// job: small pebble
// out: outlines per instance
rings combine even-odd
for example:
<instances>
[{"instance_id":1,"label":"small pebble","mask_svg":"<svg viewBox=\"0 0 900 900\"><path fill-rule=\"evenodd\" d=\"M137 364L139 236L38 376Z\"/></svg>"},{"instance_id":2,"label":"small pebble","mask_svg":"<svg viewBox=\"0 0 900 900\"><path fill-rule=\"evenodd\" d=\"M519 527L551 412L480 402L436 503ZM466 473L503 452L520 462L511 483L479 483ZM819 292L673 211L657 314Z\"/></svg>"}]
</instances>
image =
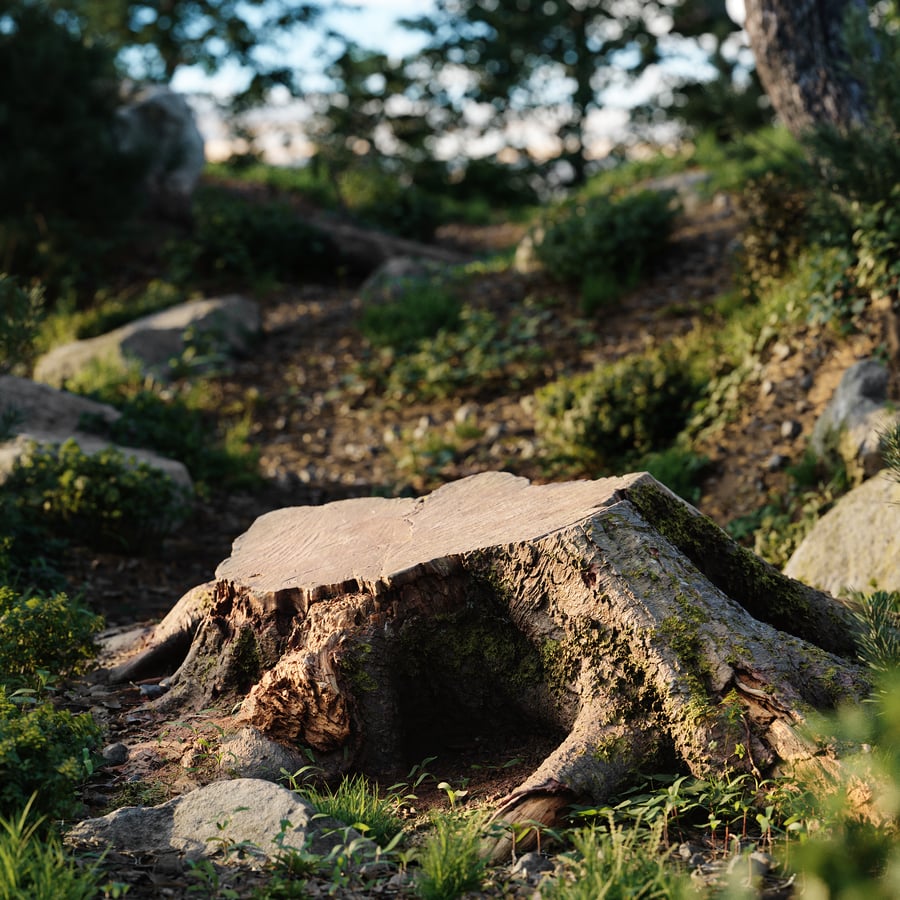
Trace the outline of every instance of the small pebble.
<instances>
[{"instance_id":1,"label":"small pebble","mask_svg":"<svg viewBox=\"0 0 900 900\"><path fill-rule=\"evenodd\" d=\"M774 452L765 462L765 468L769 471L776 471L784 467L789 461L788 457Z\"/></svg>"},{"instance_id":2,"label":"small pebble","mask_svg":"<svg viewBox=\"0 0 900 900\"><path fill-rule=\"evenodd\" d=\"M792 440L800 434L802 430L800 423L795 420L786 420L781 425L780 431L783 438L787 440Z\"/></svg>"}]
</instances>

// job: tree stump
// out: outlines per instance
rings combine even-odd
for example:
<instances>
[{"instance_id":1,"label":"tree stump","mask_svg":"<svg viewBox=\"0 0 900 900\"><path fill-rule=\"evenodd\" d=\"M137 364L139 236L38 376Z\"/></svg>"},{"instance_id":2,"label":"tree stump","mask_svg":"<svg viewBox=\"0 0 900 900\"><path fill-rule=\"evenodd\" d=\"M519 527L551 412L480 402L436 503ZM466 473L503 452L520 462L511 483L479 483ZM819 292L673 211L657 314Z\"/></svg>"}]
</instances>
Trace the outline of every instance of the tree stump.
<instances>
[{"instance_id":1,"label":"tree stump","mask_svg":"<svg viewBox=\"0 0 900 900\"><path fill-rule=\"evenodd\" d=\"M802 728L810 713L865 694L869 686L856 658L852 612L832 598L780 575L647 474L543 486L505 473L488 473L453 482L420 499L351 499L317 507L286 508L263 515L234 543L233 552L216 570L213 593L198 591L205 605L191 614L181 603L174 611L179 622L199 623L185 658L160 704L172 713L240 703L234 718L289 746L311 748L326 772L394 770L438 752L454 735L517 727L558 731L560 744L497 811L504 822L550 822L576 798L600 803L643 769L678 762L697 776L728 770L770 773L776 767L827 766L832 758ZM165 622L159 627L168 648L177 644ZM495 859L509 851L508 839L491 848ZM135 661L146 670L152 648Z\"/></svg>"}]
</instances>

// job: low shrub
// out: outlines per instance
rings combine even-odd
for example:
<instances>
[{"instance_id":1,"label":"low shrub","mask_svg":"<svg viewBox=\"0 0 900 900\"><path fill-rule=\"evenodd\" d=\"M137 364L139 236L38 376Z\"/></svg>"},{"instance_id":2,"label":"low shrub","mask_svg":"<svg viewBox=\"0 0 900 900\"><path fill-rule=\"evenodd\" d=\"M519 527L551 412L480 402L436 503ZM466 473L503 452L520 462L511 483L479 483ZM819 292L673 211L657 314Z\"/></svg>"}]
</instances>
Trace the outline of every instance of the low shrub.
<instances>
[{"instance_id":1,"label":"low shrub","mask_svg":"<svg viewBox=\"0 0 900 900\"><path fill-rule=\"evenodd\" d=\"M179 285L238 282L244 285L262 280L291 281L306 281L316 278L329 280L334 278L341 264L340 256L330 237L320 230L303 222L298 213L285 203L255 203L220 189L206 188L197 192L194 205L194 227L190 236L170 242L163 254L172 280Z\"/></svg>"},{"instance_id":2,"label":"low shrub","mask_svg":"<svg viewBox=\"0 0 900 900\"><path fill-rule=\"evenodd\" d=\"M0 589L0 682L9 685L30 685L41 679L40 671L49 671L59 676L82 671L95 654L93 639L102 627L102 620L79 602L69 598L65 593L23 595L4 584Z\"/></svg>"},{"instance_id":3,"label":"low shrub","mask_svg":"<svg viewBox=\"0 0 900 900\"><path fill-rule=\"evenodd\" d=\"M24 520L54 534L101 549L113 548L133 552L144 552L155 547L186 512L187 502L182 489L166 475L144 463L129 462L121 451L111 447L92 455L85 454L73 439L58 446L34 445L19 459L3 487L14 499L14 506Z\"/></svg>"},{"instance_id":4,"label":"low shrub","mask_svg":"<svg viewBox=\"0 0 900 900\"><path fill-rule=\"evenodd\" d=\"M0 317L0 375L25 367L32 357L34 340L37 333L43 309L44 300L42 288L37 287L23 288L17 280L0 271L0 309L3 313Z\"/></svg>"},{"instance_id":5,"label":"low shrub","mask_svg":"<svg viewBox=\"0 0 900 900\"><path fill-rule=\"evenodd\" d=\"M364 308L360 325L361 331L374 347L389 347L398 352L408 351L421 340L432 338L441 330L454 331L459 325L462 305L455 292L445 285L427 281L417 281L402 285L396 298L385 303L376 303Z\"/></svg>"},{"instance_id":6,"label":"low shrub","mask_svg":"<svg viewBox=\"0 0 900 900\"><path fill-rule=\"evenodd\" d=\"M534 339L542 324L549 315L548 311L515 315L506 323L489 311L466 306L459 312L459 324L455 330L443 328L433 337L419 341L414 350L404 355L388 352L370 363L368 375L381 384L384 396L394 400L408 400L413 397L424 401L477 393L489 385L503 381L513 387L520 386L535 376L545 353Z\"/></svg>"},{"instance_id":7,"label":"low shrub","mask_svg":"<svg viewBox=\"0 0 900 900\"><path fill-rule=\"evenodd\" d=\"M55 817L70 815L76 807L74 789L91 773L90 753L100 744L101 731L88 714L75 714L55 708L53 704L18 692L10 693L0 684L0 816L9 816L24 808L34 795L33 808Z\"/></svg>"},{"instance_id":8,"label":"low shrub","mask_svg":"<svg viewBox=\"0 0 900 900\"><path fill-rule=\"evenodd\" d=\"M258 480L258 455L243 439L242 423L227 425L224 415L217 419L199 405L205 397L184 397L170 393L163 395L157 386L147 386L145 379L127 380L119 383L111 381L101 388L88 392L95 399L113 405L121 412L121 417L111 424L99 419L83 420L82 427L104 436L120 445L152 449L164 456L181 461L188 468L198 491L202 493L214 486L233 489L256 485ZM196 383L193 388L202 393L200 384Z\"/></svg>"},{"instance_id":9,"label":"low shrub","mask_svg":"<svg viewBox=\"0 0 900 900\"><path fill-rule=\"evenodd\" d=\"M741 229L741 247L738 255L740 270L753 289L787 273L807 243L808 199L805 191L798 184L796 179L780 172L768 172L757 178L749 181L740 193L739 200L744 220Z\"/></svg>"},{"instance_id":10,"label":"low shrub","mask_svg":"<svg viewBox=\"0 0 900 900\"><path fill-rule=\"evenodd\" d=\"M561 378L536 391L535 425L538 436L552 453L604 471L630 464L653 451L668 448L687 422L692 408L701 393L701 385L673 347L665 346L645 353L598 365L590 372Z\"/></svg>"},{"instance_id":11,"label":"low shrub","mask_svg":"<svg viewBox=\"0 0 900 900\"><path fill-rule=\"evenodd\" d=\"M593 308L610 302L639 279L666 246L678 211L673 193L646 190L617 197L599 196L561 206L544 221L536 232L535 254L552 278L586 286L586 303Z\"/></svg>"},{"instance_id":12,"label":"low shrub","mask_svg":"<svg viewBox=\"0 0 900 900\"><path fill-rule=\"evenodd\" d=\"M337 179L340 196L345 206L356 218L399 235L422 241L430 239L441 221L439 200L396 173L383 171L375 166L361 166L348 169L340 173Z\"/></svg>"}]
</instances>

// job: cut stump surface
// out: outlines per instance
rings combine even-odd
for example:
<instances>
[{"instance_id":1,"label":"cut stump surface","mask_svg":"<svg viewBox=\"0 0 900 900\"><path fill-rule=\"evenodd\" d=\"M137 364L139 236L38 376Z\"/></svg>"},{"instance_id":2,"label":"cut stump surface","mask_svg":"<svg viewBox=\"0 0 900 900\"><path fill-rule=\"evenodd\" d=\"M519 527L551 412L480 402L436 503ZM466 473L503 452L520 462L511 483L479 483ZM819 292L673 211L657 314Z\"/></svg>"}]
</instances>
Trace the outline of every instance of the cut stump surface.
<instances>
[{"instance_id":1,"label":"cut stump surface","mask_svg":"<svg viewBox=\"0 0 900 900\"><path fill-rule=\"evenodd\" d=\"M213 601L195 615L178 605L179 622L200 622L162 707L177 713L241 702L235 720L290 746L311 748L326 772L402 770L467 735L541 729L560 738L557 747L497 811L507 823L550 822L577 798L601 803L642 769L671 761L698 775L726 769L767 773L777 766L827 766L829 755L800 729L811 711L866 694L866 673L855 663L854 618L844 605L781 574L730 540L725 533L646 474L540 486L502 472L460 479L421 499L360 499L268 512L235 541L232 555L216 569ZM502 839L490 851L496 859L509 851L510 839ZM172 647L172 628L159 627Z\"/></svg>"}]
</instances>

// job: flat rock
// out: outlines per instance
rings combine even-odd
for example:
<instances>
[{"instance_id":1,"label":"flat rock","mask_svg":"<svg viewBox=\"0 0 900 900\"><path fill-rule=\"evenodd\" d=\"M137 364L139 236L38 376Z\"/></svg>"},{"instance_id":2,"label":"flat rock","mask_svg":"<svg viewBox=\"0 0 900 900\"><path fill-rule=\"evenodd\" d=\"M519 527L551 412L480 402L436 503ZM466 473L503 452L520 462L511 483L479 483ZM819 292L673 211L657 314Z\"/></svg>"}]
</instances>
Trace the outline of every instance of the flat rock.
<instances>
[{"instance_id":1,"label":"flat rock","mask_svg":"<svg viewBox=\"0 0 900 900\"><path fill-rule=\"evenodd\" d=\"M223 845L245 844L261 858L275 856L282 849L306 850L325 856L333 849L360 838L359 833L329 817L319 816L313 806L288 789L261 779L240 778L215 782L154 807L123 807L105 816L80 822L67 833L66 842L75 847L109 848L134 854L165 854L174 851L191 860L213 856Z\"/></svg>"},{"instance_id":2,"label":"flat rock","mask_svg":"<svg viewBox=\"0 0 900 900\"><path fill-rule=\"evenodd\" d=\"M91 455L112 447L118 449L126 459L146 464L168 475L174 482L190 492L194 485L187 469L181 462L167 458L150 450L117 445L108 440L80 429L82 416L96 416L109 424L120 418L120 413L112 407L39 383L9 375L0 376L0 411L13 410L15 417L10 429L13 435L0 445L0 484L4 481L19 459L26 453L33 442L42 445L56 445L73 438L85 454Z\"/></svg>"},{"instance_id":3,"label":"flat rock","mask_svg":"<svg viewBox=\"0 0 900 900\"><path fill-rule=\"evenodd\" d=\"M884 473L879 473L840 499L836 505L820 519L795 551L785 567L785 574L836 596L847 596L849 591L900 590L900 484Z\"/></svg>"},{"instance_id":4,"label":"flat rock","mask_svg":"<svg viewBox=\"0 0 900 900\"><path fill-rule=\"evenodd\" d=\"M233 354L248 352L251 340L262 330L258 304L238 294L191 301L136 320L102 335L56 347L37 361L34 372L35 380L59 387L92 363L102 363L123 369L130 361L137 361L143 371L162 379L168 375L171 361L179 359L188 346L187 333L213 345L217 351Z\"/></svg>"}]
</instances>

